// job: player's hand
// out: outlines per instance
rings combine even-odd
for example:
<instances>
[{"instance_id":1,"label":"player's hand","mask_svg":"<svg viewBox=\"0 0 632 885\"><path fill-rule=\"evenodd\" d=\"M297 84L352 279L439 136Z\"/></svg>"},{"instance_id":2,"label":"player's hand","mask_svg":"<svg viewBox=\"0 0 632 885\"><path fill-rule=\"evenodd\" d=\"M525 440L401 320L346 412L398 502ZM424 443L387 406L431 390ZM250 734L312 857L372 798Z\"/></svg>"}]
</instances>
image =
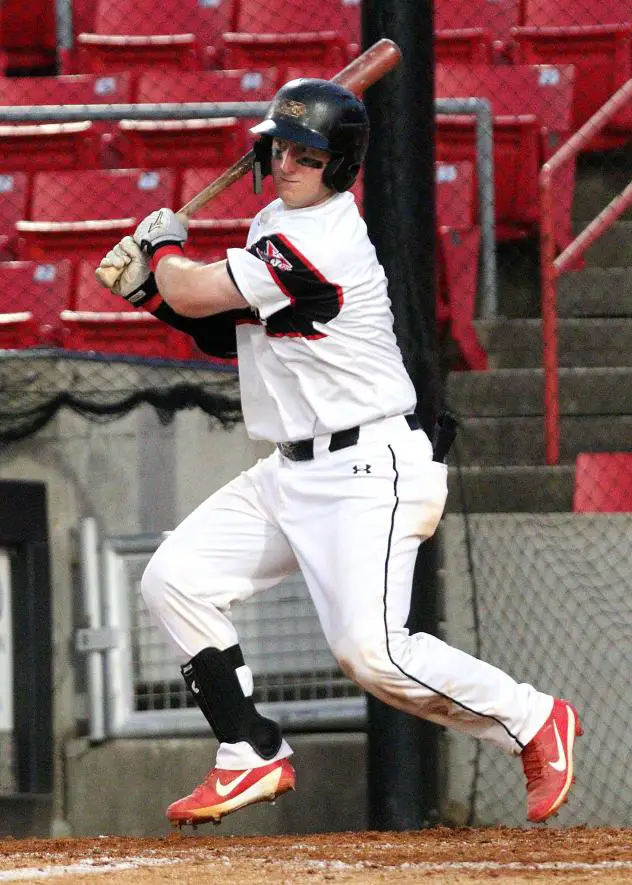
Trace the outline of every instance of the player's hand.
<instances>
[{"instance_id":1,"label":"player's hand","mask_svg":"<svg viewBox=\"0 0 632 885\"><path fill-rule=\"evenodd\" d=\"M135 306L140 306L155 294L157 290L153 275L150 270L148 258L129 234L113 247L102 259L99 266L103 268L113 267L122 272L110 289L114 294L120 295Z\"/></svg>"},{"instance_id":2,"label":"player's hand","mask_svg":"<svg viewBox=\"0 0 632 885\"><path fill-rule=\"evenodd\" d=\"M140 222L134 233L134 239L141 248L143 252L152 257L159 248L168 245L176 245L182 247L188 236L188 228L172 210L167 208L162 208L153 212Z\"/></svg>"}]
</instances>

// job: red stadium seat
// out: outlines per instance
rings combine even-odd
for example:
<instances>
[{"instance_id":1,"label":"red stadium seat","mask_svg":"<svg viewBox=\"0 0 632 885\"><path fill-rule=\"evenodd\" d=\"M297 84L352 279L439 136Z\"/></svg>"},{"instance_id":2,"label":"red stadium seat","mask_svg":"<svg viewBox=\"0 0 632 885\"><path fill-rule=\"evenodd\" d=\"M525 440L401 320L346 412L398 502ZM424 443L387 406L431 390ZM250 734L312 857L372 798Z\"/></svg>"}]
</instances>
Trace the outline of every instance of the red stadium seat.
<instances>
[{"instance_id":1,"label":"red stadium seat","mask_svg":"<svg viewBox=\"0 0 632 885\"><path fill-rule=\"evenodd\" d=\"M488 99L492 104L494 135L494 161L497 234L503 240L533 234L539 222L538 176L541 166L569 136L572 123L571 113L574 90L574 72L572 66L490 66L436 65L435 90L438 98L477 97ZM463 116L437 115L437 158L445 162L475 161L475 142L474 119ZM566 246L572 238L571 214L575 173L574 164L570 163L560 170L556 194L557 227L560 246Z\"/></svg>"},{"instance_id":2,"label":"red stadium seat","mask_svg":"<svg viewBox=\"0 0 632 885\"><path fill-rule=\"evenodd\" d=\"M219 257L223 258L226 249L233 246L240 247L244 246L251 219L276 196L269 176L263 181L263 193L259 195L254 194L251 175L247 174L224 191L199 211L189 224L189 238L187 242L187 253L194 257L209 261ZM216 179L225 170L220 167L191 168L184 173L180 202L182 206L208 184Z\"/></svg>"},{"instance_id":3,"label":"red stadium seat","mask_svg":"<svg viewBox=\"0 0 632 885\"><path fill-rule=\"evenodd\" d=\"M592 452L579 454L576 459L576 470L573 503L573 513L596 513L632 512L632 452Z\"/></svg>"},{"instance_id":4,"label":"red stadium seat","mask_svg":"<svg viewBox=\"0 0 632 885\"><path fill-rule=\"evenodd\" d=\"M26 217L29 197L29 177L25 172L0 173L0 260L4 261L16 258L16 235L15 226L18 221Z\"/></svg>"},{"instance_id":5,"label":"red stadium seat","mask_svg":"<svg viewBox=\"0 0 632 885\"><path fill-rule=\"evenodd\" d=\"M71 261L56 262L15 261L0 263L0 349L18 349L37 346L59 346L62 341L60 314L69 305L71 296Z\"/></svg>"},{"instance_id":6,"label":"red stadium seat","mask_svg":"<svg viewBox=\"0 0 632 885\"><path fill-rule=\"evenodd\" d=\"M105 252L126 233L131 233L140 219L150 212L162 206L174 207L175 191L175 174L167 170L147 171L136 169L120 170L88 170L75 173L40 173L33 176L33 194L30 218L16 223L19 257L40 259L45 256L89 256L93 259L102 257Z\"/></svg>"},{"instance_id":7,"label":"red stadium seat","mask_svg":"<svg viewBox=\"0 0 632 885\"><path fill-rule=\"evenodd\" d=\"M223 67L254 69L265 67L277 68L280 82L287 81L286 68L293 66L304 67L328 69L340 69L358 52L360 41L360 0L323 0L311 5L291 5L283 0L274 0L263 5L257 0L241 0L238 10L235 32L228 32L223 35Z\"/></svg>"},{"instance_id":8,"label":"red stadium seat","mask_svg":"<svg viewBox=\"0 0 632 885\"><path fill-rule=\"evenodd\" d=\"M175 78L167 71L150 70L142 74L138 80L137 99L138 103L191 102L203 101L208 102L259 102L271 100L277 88L276 71L219 70L192 72L182 72ZM248 150L252 140L247 131L258 119L238 118L239 136L239 149L242 153ZM201 165L205 160L197 159L191 165ZM233 162L237 155L233 155L229 162Z\"/></svg>"},{"instance_id":9,"label":"red stadium seat","mask_svg":"<svg viewBox=\"0 0 632 885\"><path fill-rule=\"evenodd\" d=\"M56 22L55 3L50 0L4 0L0 5L0 48L7 55L3 67L13 72L30 72L37 69L52 69L56 63Z\"/></svg>"},{"instance_id":10,"label":"red stadium seat","mask_svg":"<svg viewBox=\"0 0 632 885\"><path fill-rule=\"evenodd\" d=\"M11 171L29 171L98 168L100 160L100 139L98 129L94 124L88 121L83 122L5 125L0 125L0 172Z\"/></svg>"},{"instance_id":11,"label":"red stadium seat","mask_svg":"<svg viewBox=\"0 0 632 885\"><path fill-rule=\"evenodd\" d=\"M576 3L572 0L525 0L523 25L512 29L512 57L515 63L573 64L576 69L576 85L573 109L573 130L577 129L598 110L616 89L628 80L632 74L631 45L632 0L599 0L592 3ZM603 139L594 141L593 147L604 147Z\"/></svg>"},{"instance_id":12,"label":"red stadium seat","mask_svg":"<svg viewBox=\"0 0 632 885\"><path fill-rule=\"evenodd\" d=\"M0 77L0 104L15 106L103 104L126 103L133 101L131 74L118 72L106 75L89 74L29 77ZM107 153L114 125L111 121L100 121L92 123L92 131L97 139L101 164L108 166Z\"/></svg>"},{"instance_id":13,"label":"red stadium seat","mask_svg":"<svg viewBox=\"0 0 632 885\"><path fill-rule=\"evenodd\" d=\"M468 29L442 30L434 32L434 54L436 63L489 64L493 63L494 53L493 44L488 32L481 28L470 28Z\"/></svg>"},{"instance_id":14,"label":"red stadium seat","mask_svg":"<svg viewBox=\"0 0 632 885\"><path fill-rule=\"evenodd\" d=\"M440 333L448 333L458 349L459 359L454 367L472 370L485 370L488 366L487 354L479 342L473 323L475 317L480 239L480 229L476 223L475 181L472 164L468 162L448 163L437 162L436 167L436 210L438 270L436 317Z\"/></svg>"},{"instance_id":15,"label":"red stadium seat","mask_svg":"<svg viewBox=\"0 0 632 885\"><path fill-rule=\"evenodd\" d=\"M490 63L504 58L511 36L511 28L520 24L520 0L470 0L466 4L460 0L437 0L434 7L435 57L436 62Z\"/></svg>"},{"instance_id":16,"label":"red stadium seat","mask_svg":"<svg viewBox=\"0 0 632 885\"><path fill-rule=\"evenodd\" d=\"M153 121L123 120L119 122L112 149L119 154L121 166L145 168L176 167L180 168L204 165L220 165L226 167L235 162L244 151L244 128L237 117L223 117L221 118Z\"/></svg>"},{"instance_id":17,"label":"red stadium seat","mask_svg":"<svg viewBox=\"0 0 632 885\"><path fill-rule=\"evenodd\" d=\"M110 72L116 70L134 70L149 67L192 69L200 67L200 54L195 33L199 23L196 0L162 0L159 8L147 0L98 0L94 22L94 33L80 33L77 37L77 63L79 71Z\"/></svg>"},{"instance_id":18,"label":"red stadium seat","mask_svg":"<svg viewBox=\"0 0 632 885\"><path fill-rule=\"evenodd\" d=\"M249 70L221 70L190 72L183 71L175 78L171 72L156 70L150 70L141 74L138 83L136 98L138 103L189 102L216 102L264 101L272 98L276 90L276 77L268 70L259 71Z\"/></svg>"},{"instance_id":19,"label":"red stadium seat","mask_svg":"<svg viewBox=\"0 0 632 885\"><path fill-rule=\"evenodd\" d=\"M79 267L76 296L74 308L61 311L64 348L71 350L167 359L188 359L191 355L191 343L187 336L174 330L147 312L138 310L119 297L113 295L96 280L93 263L81 260Z\"/></svg>"},{"instance_id":20,"label":"red stadium seat","mask_svg":"<svg viewBox=\"0 0 632 885\"><path fill-rule=\"evenodd\" d=\"M128 72L108 75L89 74L29 77L0 77L0 104L14 106L84 104L102 104L125 103L133 101L131 76Z\"/></svg>"}]
</instances>

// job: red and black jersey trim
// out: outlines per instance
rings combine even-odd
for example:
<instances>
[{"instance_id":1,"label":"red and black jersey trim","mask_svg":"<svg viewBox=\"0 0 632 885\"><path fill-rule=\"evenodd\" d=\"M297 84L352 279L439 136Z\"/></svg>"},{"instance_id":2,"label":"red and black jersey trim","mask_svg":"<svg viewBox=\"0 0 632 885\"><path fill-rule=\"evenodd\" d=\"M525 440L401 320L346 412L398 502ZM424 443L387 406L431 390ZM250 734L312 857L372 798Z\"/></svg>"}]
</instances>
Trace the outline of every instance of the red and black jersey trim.
<instances>
[{"instance_id":1,"label":"red and black jersey trim","mask_svg":"<svg viewBox=\"0 0 632 885\"><path fill-rule=\"evenodd\" d=\"M273 337L301 337L313 339L326 337L326 333L315 329L314 323L326 324L339 314L343 304L342 286L328 280L283 234L265 236L249 247L250 253L264 262L278 286L290 300L290 304L266 319L266 334Z\"/></svg>"}]
</instances>

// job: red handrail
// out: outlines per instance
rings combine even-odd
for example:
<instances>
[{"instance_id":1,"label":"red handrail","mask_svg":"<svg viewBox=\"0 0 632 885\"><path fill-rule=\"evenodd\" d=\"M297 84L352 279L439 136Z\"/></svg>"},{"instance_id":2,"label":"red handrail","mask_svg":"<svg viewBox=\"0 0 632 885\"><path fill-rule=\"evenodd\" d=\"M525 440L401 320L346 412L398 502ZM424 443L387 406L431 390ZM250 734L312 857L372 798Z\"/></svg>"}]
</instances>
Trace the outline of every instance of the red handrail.
<instances>
[{"instance_id":1,"label":"red handrail","mask_svg":"<svg viewBox=\"0 0 632 885\"><path fill-rule=\"evenodd\" d=\"M556 279L566 270L610 227L632 202L632 183L613 199L599 215L556 257L553 207L554 203L553 184L554 174L563 164L576 156L632 98L632 79L630 79L542 166L539 177L540 207L540 258L544 385L544 427L546 464L553 465L559 463L560 433L559 377L556 290Z\"/></svg>"}]
</instances>

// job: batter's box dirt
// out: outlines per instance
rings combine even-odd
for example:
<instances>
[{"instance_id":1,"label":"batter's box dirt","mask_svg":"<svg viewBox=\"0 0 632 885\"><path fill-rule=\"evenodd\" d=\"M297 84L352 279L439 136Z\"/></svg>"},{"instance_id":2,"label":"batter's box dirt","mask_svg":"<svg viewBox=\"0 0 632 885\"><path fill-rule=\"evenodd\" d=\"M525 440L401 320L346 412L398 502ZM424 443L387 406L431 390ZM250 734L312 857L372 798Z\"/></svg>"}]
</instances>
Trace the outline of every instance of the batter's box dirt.
<instances>
[{"instance_id":1,"label":"batter's box dirt","mask_svg":"<svg viewBox=\"0 0 632 885\"><path fill-rule=\"evenodd\" d=\"M412 885L426 880L434 885L461 885L484 882L512 885L600 883L614 885L632 882L632 830L603 828L535 829L522 830L505 828L458 829L440 827L404 833L353 832L307 836L245 837L175 833L158 839L109 837L45 840L0 840L0 881L76 885L157 885L162 882L186 885L314 885L321 883Z\"/></svg>"}]
</instances>

